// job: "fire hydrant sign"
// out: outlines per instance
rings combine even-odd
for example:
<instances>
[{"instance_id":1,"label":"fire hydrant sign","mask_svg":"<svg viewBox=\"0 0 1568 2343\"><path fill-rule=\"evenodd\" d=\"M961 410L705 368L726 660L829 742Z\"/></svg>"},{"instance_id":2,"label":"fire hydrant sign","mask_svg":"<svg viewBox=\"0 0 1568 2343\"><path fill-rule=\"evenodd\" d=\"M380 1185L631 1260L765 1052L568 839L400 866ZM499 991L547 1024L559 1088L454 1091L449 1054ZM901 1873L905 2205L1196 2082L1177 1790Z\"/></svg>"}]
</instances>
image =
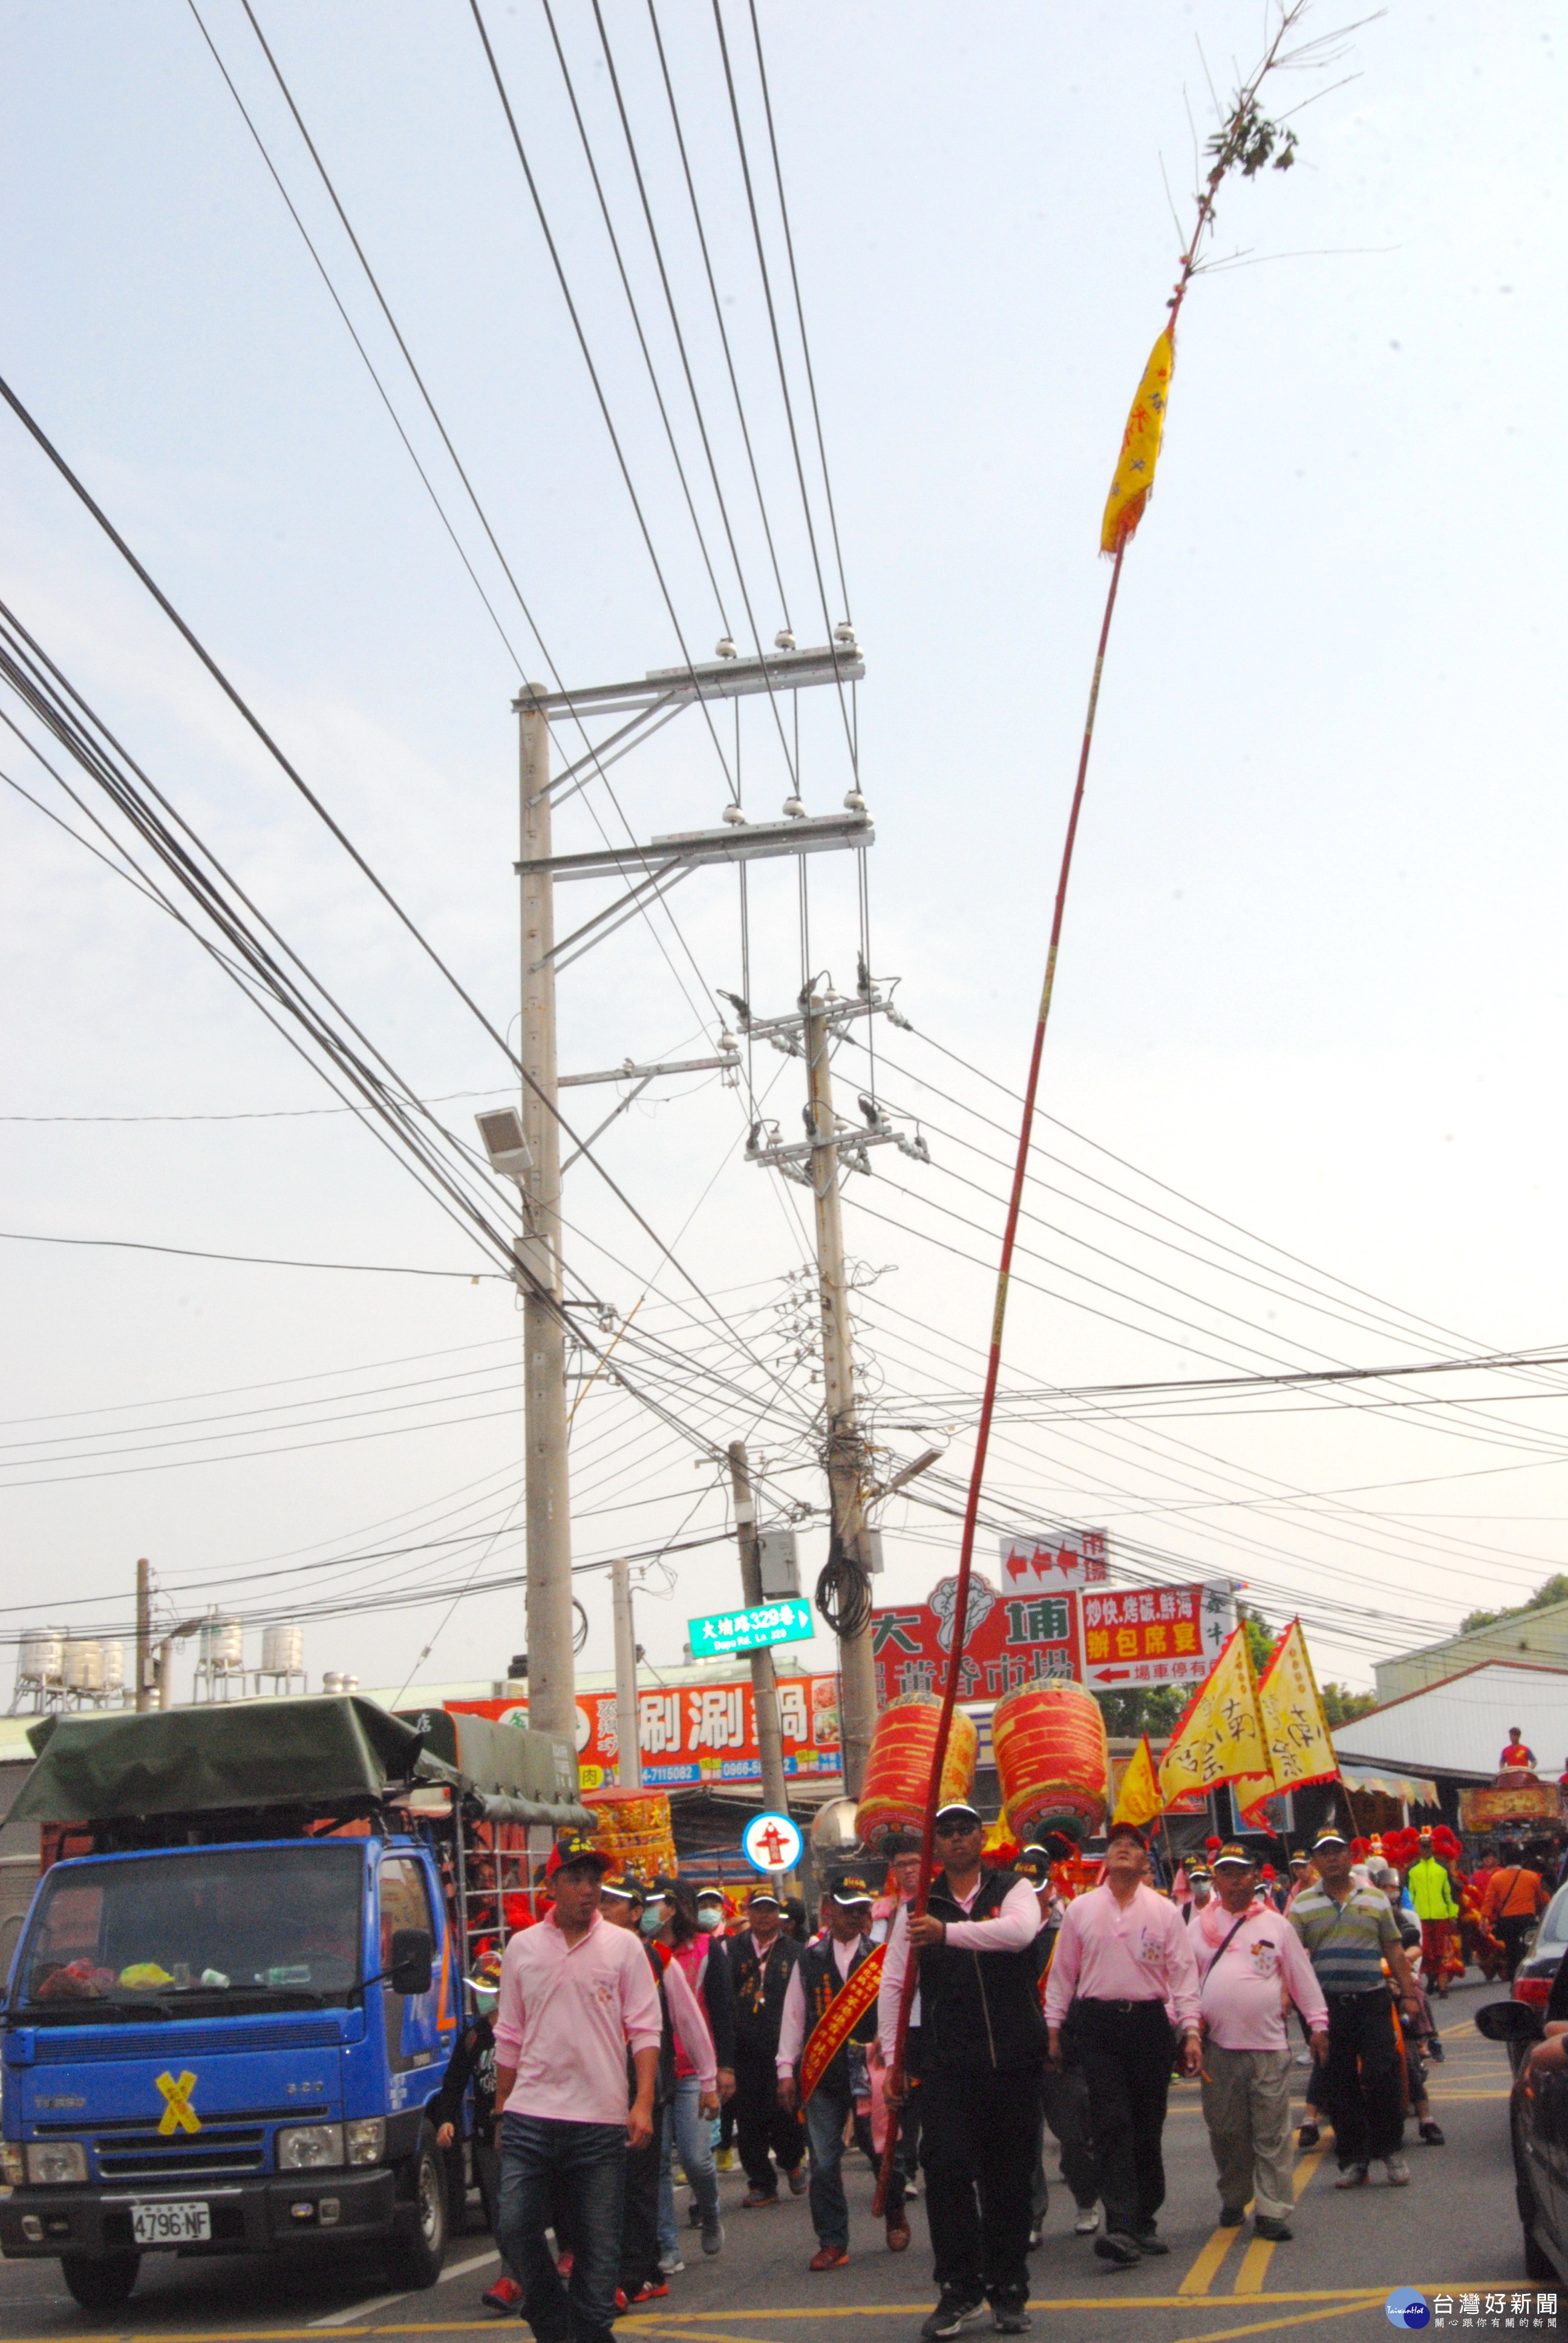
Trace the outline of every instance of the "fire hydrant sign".
<instances>
[{"instance_id":1,"label":"fire hydrant sign","mask_svg":"<svg viewBox=\"0 0 1568 2343\"><path fill-rule=\"evenodd\" d=\"M814 1637L814 1616L809 1601L787 1599L753 1607L691 1619L688 1625L693 1660L727 1655Z\"/></svg>"},{"instance_id":2,"label":"fire hydrant sign","mask_svg":"<svg viewBox=\"0 0 1568 2343\"><path fill-rule=\"evenodd\" d=\"M770 1873L793 1869L800 1855L802 1845L801 1833L794 1822L785 1815L765 1811L752 1818L743 1833L742 1848L747 1860L758 1871Z\"/></svg>"}]
</instances>

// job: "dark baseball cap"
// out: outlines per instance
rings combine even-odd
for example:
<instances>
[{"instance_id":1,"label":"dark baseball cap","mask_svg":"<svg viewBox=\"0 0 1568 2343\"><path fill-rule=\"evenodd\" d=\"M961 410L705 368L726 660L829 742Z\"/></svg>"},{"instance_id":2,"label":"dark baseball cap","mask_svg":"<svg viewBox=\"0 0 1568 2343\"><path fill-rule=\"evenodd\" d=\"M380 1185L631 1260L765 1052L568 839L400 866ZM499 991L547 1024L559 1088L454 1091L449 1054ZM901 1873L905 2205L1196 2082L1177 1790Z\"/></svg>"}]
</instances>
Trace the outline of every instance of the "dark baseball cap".
<instances>
[{"instance_id":1,"label":"dark baseball cap","mask_svg":"<svg viewBox=\"0 0 1568 2343\"><path fill-rule=\"evenodd\" d=\"M944 1805L938 1809L935 1819L935 1829L939 1834L942 1832L945 1825L950 1832L982 1827L982 1818L977 1809L967 1802L954 1801Z\"/></svg>"},{"instance_id":2,"label":"dark baseball cap","mask_svg":"<svg viewBox=\"0 0 1568 2343\"><path fill-rule=\"evenodd\" d=\"M831 1900L841 1906L869 1905L875 1900L872 1892L863 1877L855 1874L845 1874L833 1884L830 1891Z\"/></svg>"},{"instance_id":3,"label":"dark baseball cap","mask_svg":"<svg viewBox=\"0 0 1568 2343\"><path fill-rule=\"evenodd\" d=\"M1255 1868L1257 1858L1248 1853L1239 1842L1230 1842L1221 1846L1213 1857L1213 1866L1216 1870L1222 1866Z\"/></svg>"},{"instance_id":4,"label":"dark baseball cap","mask_svg":"<svg viewBox=\"0 0 1568 2343\"><path fill-rule=\"evenodd\" d=\"M578 1831L568 1832L557 1844L558 1869L586 1864L593 1864L607 1873L617 1869L615 1858L606 1852L589 1835Z\"/></svg>"}]
</instances>

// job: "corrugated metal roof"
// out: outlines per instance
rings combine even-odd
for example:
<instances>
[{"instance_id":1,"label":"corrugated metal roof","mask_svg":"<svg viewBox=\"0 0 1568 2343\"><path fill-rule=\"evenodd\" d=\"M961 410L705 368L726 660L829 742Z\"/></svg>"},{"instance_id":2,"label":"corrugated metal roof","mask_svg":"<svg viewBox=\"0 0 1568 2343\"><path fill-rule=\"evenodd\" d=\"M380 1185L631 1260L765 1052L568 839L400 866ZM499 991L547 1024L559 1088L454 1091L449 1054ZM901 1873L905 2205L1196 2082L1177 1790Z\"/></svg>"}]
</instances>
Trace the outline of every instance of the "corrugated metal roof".
<instances>
[{"instance_id":1,"label":"corrugated metal roof","mask_svg":"<svg viewBox=\"0 0 1568 2343\"><path fill-rule=\"evenodd\" d=\"M1541 1778L1554 1781L1568 1766L1568 1671L1497 1663L1471 1668L1443 1682L1396 1700L1334 1733L1335 1752L1349 1762L1486 1781L1494 1776L1510 1726L1521 1725L1525 1742L1536 1753Z\"/></svg>"}]
</instances>

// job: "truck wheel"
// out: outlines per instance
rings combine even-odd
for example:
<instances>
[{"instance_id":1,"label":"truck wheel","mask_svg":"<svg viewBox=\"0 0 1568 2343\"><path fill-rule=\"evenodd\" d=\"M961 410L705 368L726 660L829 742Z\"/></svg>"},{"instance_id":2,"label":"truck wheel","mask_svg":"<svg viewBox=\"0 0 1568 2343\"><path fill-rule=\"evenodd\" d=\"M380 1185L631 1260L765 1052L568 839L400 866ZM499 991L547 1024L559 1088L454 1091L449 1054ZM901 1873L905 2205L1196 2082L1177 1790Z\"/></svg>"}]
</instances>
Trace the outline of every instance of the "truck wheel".
<instances>
[{"instance_id":1,"label":"truck wheel","mask_svg":"<svg viewBox=\"0 0 1568 2343\"><path fill-rule=\"evenodd\" d=\"M387 2268L394 2285L412 2290L431 2287L437 2281L443 2267L447 2236L447 2179L443 2157L431 2127L427 2124L421 2130L418 2147L405 2168L411 2201L398 2207L399 2230L387 2250Z\"/></svg>"},{"instance_id":2,"label":"truck wheel","mask_svg":"<svg viewBox=\"0 0 1568 2343\"><path fill-rule=\"evenodd\" d=\"M76 2255L62 2256L61 2271L70 2294L82 2308L97 2312L112 2312L123 2307L134 2290L139 2271L140 2255L131 2251L96 2259Z\"/></svg>"}]
</instances>

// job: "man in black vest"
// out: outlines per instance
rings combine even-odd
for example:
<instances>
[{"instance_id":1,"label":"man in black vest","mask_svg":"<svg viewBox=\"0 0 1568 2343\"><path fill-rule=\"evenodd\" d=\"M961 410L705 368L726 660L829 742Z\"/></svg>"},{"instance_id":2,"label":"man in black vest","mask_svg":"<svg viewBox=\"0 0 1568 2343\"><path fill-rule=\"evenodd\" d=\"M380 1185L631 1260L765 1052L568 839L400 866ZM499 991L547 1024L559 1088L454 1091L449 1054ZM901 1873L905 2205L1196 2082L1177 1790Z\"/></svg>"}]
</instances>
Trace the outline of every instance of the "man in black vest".
<instances>
[{"instance_id":1,"label":"man in black vest","mask_svg":"<svg viewBox=\"0 0 1568 2343\"><path fill-rule=\"evenodd\" d=\"M989 2298L997 2333L1027 2332L1031 2188L1045 2033L1031 1951L1040 1916L1030 1881L981 1866L982 1821L973 1807L957 1803L940 1809L935 1823L936 1873L925 1915L910 1923L907 1906L896 1916L884 1959L878 2026L884 2057L891 2066L898 2011L910 1946L919 1960L921 2025L922 2162L940 2302L920 2330L928 2343L940 2343L976 2319ZM905 2096L905 2077L891 2071L885 2094L896 2107Z\"/></svg>"},{"instance_id":2,"label":"man in black vest","mask_svg":"<svg viewBox=\"0 0 1568 2343\"><path fill-rule=\"evenodd\" d=\"M826 1900L829 1932L803 1947L786 1991L778 2055L779 2095L785 2108L793 2114L799 2100L799 2064L804 2048L832 2003L873 1952L869 1934L874 1898L864 1876L848 1873L832 1882ZM856 2104L849 2042L869 2045L877 2031L874 1997L819 2078L804 2109L810 2155L809 2204L819 2247L809 2267L819 2272L842 2266L849 2258L849 2212L841 2176L844 2131Z\"/></svg>"},{"instance_id":3,"label":"man in black vest","mask_svg":"<svg viewBox=\"0 0 1568 2343\"><path fill-rule=\"evenodd\" d=\"M758 2208L778 2204L778 2178L773 2157L787 2176L793 2195L805 2191L804 2136L798 2117L780 2104L777 2084L777 2056L785 1993L802 1947L797 1940L781 1935L781 1906L772 1891L759 1887L748 1899L748 1928L729 1941L735 2023L737 2139L749 2186L742 2207Z\"/></svg>"}]
</instances>

